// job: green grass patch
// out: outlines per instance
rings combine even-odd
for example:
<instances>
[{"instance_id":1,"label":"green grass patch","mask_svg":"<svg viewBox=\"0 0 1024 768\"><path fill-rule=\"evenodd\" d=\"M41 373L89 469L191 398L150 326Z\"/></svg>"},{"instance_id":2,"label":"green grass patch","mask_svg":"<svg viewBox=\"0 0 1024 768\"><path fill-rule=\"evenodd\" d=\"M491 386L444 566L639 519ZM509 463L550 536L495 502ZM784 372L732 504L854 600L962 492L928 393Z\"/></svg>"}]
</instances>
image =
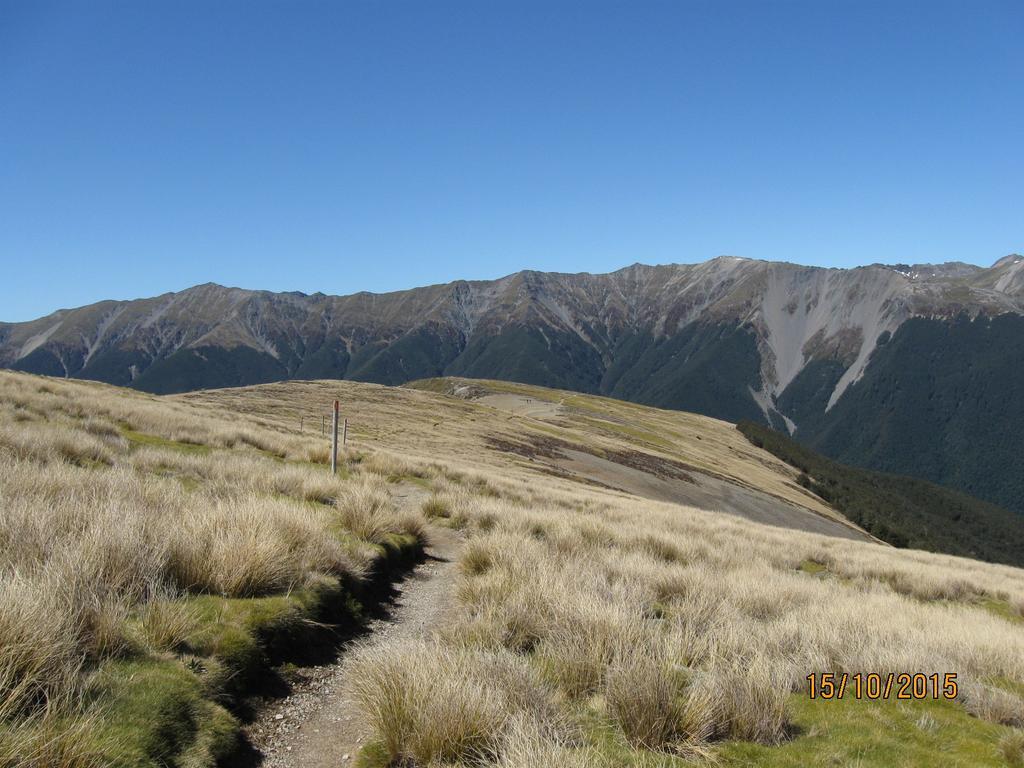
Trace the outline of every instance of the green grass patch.
<instances>
[{"instance_id":1,"label":"green grass patch","mask_svg":"<svg viewBox=\"0 0 1024 768\"><path fill-rule=\"evenodd\" d=\"M353 768L389 768L390 762L388 752L383 743L378 740L371 740L364 745L355 757L353 764Z\"/></svg>"},{"instance_id":2,"label":"green grass patch","mask_svg":"<svg viewBox=\"0 0 1024 768\"><path fill-rule=\"evenodd\" d=\"M145 446L170 449L192 454L205 455L210 453L212 449L208 446L172 440L151 434L137 431L121 426L121 432L122 436L136 446Z\"/></svg>"},{"instance_id":3,"label":"green grass patch","mask_svg":"<svg viewBox=\"0 0 1024 768\"><path fill-rule=\"evenodd\" d=\"M107 744L105 756L110 766L133 766L170 765L184 767L212 765L227 756L236 746L238 721L222 707L207 698L207 693L200 679L176 659L146 658L146 659L108 661L100 667L93 684L94 703L100 714L95 732L102 743Z\"/></svg>"},{"instance_id":4,"label":"green grass patch","mask_svg":"<svg viewBox=\"0 0 1024 768\"><path fill-rule=\"evenodd\" d=\"M809 559L803 561L798 568L801 572L816 576L824 574L828 572L827 566L819 562Z\"/></svg>"},{"instance_id":5,"label":"green grass patch","mask_svg":"<svg viewBox=\"0 0 1024 768\"><path fill-rule=\"evenodd\" d=\"M286 662L316 661L328 653L340 636L350 634L362 626L363 609L349 585L334 577L323 577L313 585L285 594L254 598L229 598L213 595L205 595L189 598L189 605L199 617L196 627L186 639L184 645L195 657L192 661L193 668L209 688L225 701L236 702L266 682L271 667Z\"/></svg>"},{"instance_id":6,"label":"green grass patch","mask_svg":"<svg viewBox=\"0 0 1024 768\"><path fill-rule=\"evenodd\" d=\"M382 543L373 545L377 551L380 558L377 565L378 572L390 571L410 563L410 554L418 550L420 544L419 540L415 535L406 533L390 533L385 535Z\"/></svg>"},{"instance_id":7,"label":"green grass patch","mask_svg":"<svg viewBox=\"0 0 1024 768\"><path fill-rule=\"evenodd\" d=\"M694 764L677 756L634 747L628 742L619 728L606 717L601 701L594 701L591 706L579 712L578 716L587 744L595 749L605 760L607 764L622 768L683 768Z\"/></svg>"},{"instance_id":8,"label":"green grass patch","mask_svg":"<svg viewBox=\"0 0 1024 768\"><path fill-rule=\"evenodd\" d=\"M193 620L176 653L153 654L103 662L90 684L90 711L100 712L96 725L88 730L99 746L103 764L118 768L142 768L156 765L177 768L212 766L228 758L238 746L238 723L231 711L241 711L251 696L272 690L280 681L279 668L288 664L323 663L332 658L339 641L355 633L364 624L365 606L376 601L399 570L414 561L422 547L416 536L395 533L374 548L378 555L372 577L365 583L324 576L308 586L288 593L254 598L228 598L216 595L198 595L182 599Z\"/></svg>"},{"instance_id":9,"label":"green grass patch","mask_svg":"<svg viewBox=\"0 0 1024 768\"><path fill-rule=\"evenodd\" d=\"M958 703L943 701L901 702L877 702L846 699L839 701L811 701L803 694L793 694L789 702L794 734L790 740L774 747L736 740L711 744L717 765L730 767L801 768L808 766L835 766L839 768L888 768L894 766L914 766L918 768L977 768L1005 766L999 751L1000 741L1014 730L971 717ZM618 727L608 719L599 700L594 700L589 707L578 714L588 744L597 750L609 764L624 768L678 768L705 764L682 755L667 754L636 748L627 741ZM375 768L379 763L368 761L365 768Z\"/></svg>"},{"instance_id":10,"label":"green grass patch","mask_svg":"<svg viewBox=\"0 0 1024 768\"><path fill-rule=\"evenodd\" d=\"M1020 683L1003 677L996 676L985 679L986 682L996 687L1017 695L1024 699L1024 683Z\"/></svg>"},{"instance_id":11,"label":"green grass patch","mask_svg":"<svg viewBox=\"0 0 1024 768\"><path fill-rule=\"evenodd\" d=\"M972 718L958 703L942 701L902 702L878 702L847 699L840 701L812 701L802 694L794 694L791 699L791 709L797 733L791 741L775 747L736 742L723 744L718 751L721 764L727 766L769 766L773 768L802 768L806 766L856 766L860 768L889 768L893 766L914 766L920 768L969 768L1005 765L997 751L999 742L1011 729Z\"/></svg>"},{"instance_id":12,"label":"green grass patch","mask_svg":"<svg viewBox=\"0 0 1024 768\"><path fill-rule=\"evenodd\" d=\"M1024 623L1024 616L1011 604L1008 601L994 598L982 598L978 603L979 606L992 613L1011 622L1020 623Z\"/></svg>"}]
</instances>

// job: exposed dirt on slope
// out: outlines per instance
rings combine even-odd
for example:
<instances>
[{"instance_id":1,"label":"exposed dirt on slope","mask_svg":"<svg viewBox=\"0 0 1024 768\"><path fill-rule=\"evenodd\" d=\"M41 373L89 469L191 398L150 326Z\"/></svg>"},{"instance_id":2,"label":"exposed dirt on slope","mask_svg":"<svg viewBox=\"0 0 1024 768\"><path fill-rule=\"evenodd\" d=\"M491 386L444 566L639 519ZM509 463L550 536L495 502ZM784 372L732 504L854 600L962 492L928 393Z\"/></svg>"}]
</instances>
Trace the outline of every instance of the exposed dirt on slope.
<instances>
[{"instance_id":1,"label":"exposed dirt on slope","mask_svg":"<svg viewBox=\"0 0 1024 768\"><path fill-rule=\"evenodd\" d=\"M396 587L399 593L383 615L371 621L363 638L342 650L336 662L329 665L299 669L295 674L291 693L286 697L269 703L247 730L248 739L263 758L255 763L265 768L339 768L353 763L357 753L371 733L346 687L351 649L427 637L442 626L452 601L457 555L461 545L460 534L450 529L435 527L430 530L427 559ZM412 509L419 506L427 496L426 491L414 485L401 485L394 494L396 504Z\"/></svg>"},{"instance_id":2,"label":"exposed dirt on slope","mask_svg":"<svg viewBox=\"0 0 1024 768\"><path fill-rule=\"evenodd\" d=\"M704 510L732 514L757 522L791 529L857 540L873 540L871 536L838 516L828 517L739 482L711 475L685 463L642 451L598 449L545 436L532 435L518 441L492 436L486 439L490 448L528 458L537 470L587 484L628 493L644 498L696 507Z\"/></svg>"},{"instance_id":3,"label":"exposed dirt on slope","mask_svg":"<svg viewBox=\"0 0 1024 768\"><path fill-rule=\"evenodd\" d=\"M588 480L644 498L691 506L710 511L732 514L763 524L861 541L872 540L870 536L854 526L819 514L756 490L696 472L687 479L662 475L580 451L566 450L563 457L555 460L555 464L573 477Z\"/></svg>"}]
</instances>

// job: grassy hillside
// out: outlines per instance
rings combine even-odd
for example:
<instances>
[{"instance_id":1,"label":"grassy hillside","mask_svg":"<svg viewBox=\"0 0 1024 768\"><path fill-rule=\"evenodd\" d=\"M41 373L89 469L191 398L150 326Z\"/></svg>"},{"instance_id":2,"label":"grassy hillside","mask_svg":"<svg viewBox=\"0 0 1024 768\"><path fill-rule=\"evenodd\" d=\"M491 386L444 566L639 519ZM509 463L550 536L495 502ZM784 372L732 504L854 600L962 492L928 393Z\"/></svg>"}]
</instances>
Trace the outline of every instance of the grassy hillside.
<instances>
[{"instance_id":1,"label":"grassy hillside","mask_svg":"<svg viewBox=\"0 0 1024 768\"><path fill-rule=\"evenodd\" d=\"M0 767L211 766L233 749L238 717L249 695L272 682L279 663L300 661L325 643L324 623L352 631L381 578L415 550L425 526L457 526L465 538L445 623L434 635L413 643L382 642L354 656L348 678L374 736L354 762L368 766L694 766L713 760L723 766L1000 766L1024 759L1024 570L878 544L798 483L799 471L751 443L728 422L569 393L490 382L433 380L398 389L347 382L295 382L160 398L98 385L4 373L0 383ZM955 673L961 686L954 701L834 702L808 699L806 675L829 671ZM335 396L341 398L352 441L339 478L326 473L319 419ZM390 506L392 482L413 482L430 492L420 514ZM718 503L733 515L660 497L676 493ZM760 509L777 513L770 526L747 519ZM824 525L831 536L797 528Z\"/></svg>"},{"instance_id":2,"label":"grassy hillside","mask_svg":"<svg viewBox=\"0 0 1024 768\"><path fill-rule=\"evenodd\" d=\"M21 768L106 766L204 766L229 757L237 747L237 715L251 694L273 682L276 664L308 658L359 626L363 610L395 568L419 552L422 518L391 511L385 476L392 471L368 461L337 479L326 472L324 442L287 433L242 413L225 415L116 388L0 372L0 766Z\"/></svg>"},{"instance_id":3,"label":"grassy hillside","mask_svg":"<svg viewBox=\"0 0 1024 768\"><path fill-rule=\"evenodd\" d=\"M485 491L438 481L429 511L467 530L452 620L434 639L363 651L355 662L354 689L377 736L359 758L363 767L391 765L604 766L807 766L1016 766L1024 757L1024 572L1007 567L758 525L743 519L582 488L567 492L552 481L491 476ZM960 684L956 701L809 700L806 678L811 672L898 672L955 673Z\"/></svg>"},{"instance_id":4,"label":"grassy hillside","mask_svg":"<svg viewBox=\"0 0 1024 768\"><path fill-rule=\"evenodd\" d=\"M766 449L801 472L799 482L829 503L853 521L879 538L896 546L930 550L1020 566L1024 564L1024 517L997 506L923 480L850 467L817 454L777 431L752 422L741 422L737 427L755 446Z\"/></svg>"},{"instance_id":5,"label":"grassy hillside","mask_svg":"<svg viewBox=\"0 0 1024 768\"><path fill-rule=\"evenodd\" d=\"M567 490L583 484L647 498L688 504L788 527L865 538L862 531L797 483L799 473L767 452L753 447L729 423L693 414L659 410L607 398L513 383L446 378L425 380L399 388L344 382L292 382L229 390L214 390L175 396L176 400L226 412L245 411L283 429L296 429L303 415L318 428L326 406L338 396L357 442L428 462L440 457L472 469L525 478L558 479Z\"/></svg>"}]
</instances>

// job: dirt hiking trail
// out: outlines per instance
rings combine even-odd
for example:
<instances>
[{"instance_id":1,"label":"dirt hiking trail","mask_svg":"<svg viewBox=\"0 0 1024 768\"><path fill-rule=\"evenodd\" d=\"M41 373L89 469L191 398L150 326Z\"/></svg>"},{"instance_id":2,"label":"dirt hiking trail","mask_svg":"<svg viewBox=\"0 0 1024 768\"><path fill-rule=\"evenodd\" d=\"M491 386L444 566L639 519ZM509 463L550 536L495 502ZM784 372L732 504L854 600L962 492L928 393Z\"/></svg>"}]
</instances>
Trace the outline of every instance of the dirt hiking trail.
<instances>
[{"instance_id":1,"label":"dirt hiking trail","mask_svg":"<svg viewBox=\"0 0 1024 768\"><path fill-rule=\"evenodd\" d=\"M370 729L361 716L345 685L351 651L357 647L376 646L428 637L443 625L445 615L452 603L457 557L462 542L459 532L433 525L429 530L425 561L419 565L402 581L395 585L398 594L383 616L370 621L360 639L342 648L336 661L328 665L303 668L297 671L289 696L268 703L245 729L252 746L262 754L261 768L337 768L353 764L359 750L370 736ZM411 484L401 484L394 489L393 498L398 508L417 509L429 495L425 490Z\"/></svg>"}]
</instances>

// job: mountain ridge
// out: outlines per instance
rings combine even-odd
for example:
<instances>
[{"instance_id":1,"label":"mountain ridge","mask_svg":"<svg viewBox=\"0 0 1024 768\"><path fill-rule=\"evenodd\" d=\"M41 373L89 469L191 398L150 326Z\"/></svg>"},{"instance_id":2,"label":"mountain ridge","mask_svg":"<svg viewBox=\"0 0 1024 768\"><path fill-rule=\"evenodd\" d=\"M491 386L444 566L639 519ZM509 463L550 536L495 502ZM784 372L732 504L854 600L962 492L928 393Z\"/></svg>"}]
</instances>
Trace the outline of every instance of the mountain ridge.
<instances>
[{"instance_id":1,"label":"mountain ridge","mask_svg":"<svg viewBox=\"0 0 1024 768\"><path fill-rule=\"evenodd\" d=\"M161 393L298 378L342 378L391 384L444 375L511 380L608 395L645 404L693 411L733 421L752 419L783 430L831 457L872 468L917 475L976 493L984 471L969 472L970 481L953 478L949 453L922 459L920 472L895 455L897 442L884 427L936 396L966 424L999 418L1008 407L981 415L971 393L1007 398L1014 428L1022 395L1013 387L997 391L977 377L1011 377L1012 365L1024 360L1024 267L1024 257L1011 253L987 268L963 263L874 265L837 269L725 256L694 264L630 265L609 273L552 273L526 269L495 280L462 280L386 293L359 292L342 296L254 290L207 283L145 299L103 302L55 312L31 322L0 324L0 366L37 373L95 379ZM918 379L887 348L912 357L922 344L931 350L916 363L931 371ZM1005 482L998 489L980 489L983 498L1024 510ZM954 382L940 361L955 359L976 373ZM878 447L856 435L857 421L876 424ZM1024 446L1006 437L995 458L1000 465ZM901 410L881 420L877 414L897 399ZM965 437L959 434L939 443L963 447ZM913 451L935 452L934 445L915 441ZM924 418L944 435L941 418Z\"/></svg>"}]
</instances>

